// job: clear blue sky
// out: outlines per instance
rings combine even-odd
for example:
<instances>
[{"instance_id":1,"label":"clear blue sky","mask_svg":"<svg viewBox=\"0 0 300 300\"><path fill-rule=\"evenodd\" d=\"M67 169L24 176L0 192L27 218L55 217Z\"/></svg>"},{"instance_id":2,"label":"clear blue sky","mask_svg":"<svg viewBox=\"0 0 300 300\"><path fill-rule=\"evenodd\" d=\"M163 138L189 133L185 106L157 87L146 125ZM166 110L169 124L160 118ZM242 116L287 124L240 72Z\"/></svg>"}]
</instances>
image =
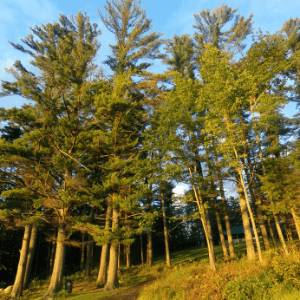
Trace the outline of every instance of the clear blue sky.
<instances>
[{"instance_id":1,"label":"clear blue sky","mask_svg":"<svg viewBox=\"0 0 300 300\"><path fill-rule=\"evenodd\" d=\"M18 43L21 39L30 33L29 28L34 26L56 21L60 14L70 15L75 14L79 11L86 12L92 22L97 22L103 33L100 40L102 45L101 49L98 55L98 62L101 63L109 52L108 44L114 43L113 38L103 26L97 12L97 8L103 12L104 0L89 0L85 1L73 0L0 0L0 7L0 80L13 80L5 72L3 67L10 67L16 59L20 59L25 66L29 66L29 58L25 55L18 51L13 49L8 40ZM203 9L209 9L213 10L216 6L220 6L224 1L210 0L141 0L141 6L146 8L147 16L152 19L154 25L153 30L163 32L165 38L171 37L175 34L181 34L188 33L192 35L194 31L191 27L194 23L193 13L196 13ZM264 31L275 32L280 29L283 22L291 17L296 17L298 12L300 12L300 0L231 0L224 3L232 7L238 7L238 13L247 17L253 12L254 28L260 28ZM0 106L8 108L14 106L19 106L24 101L15 97L0 98ZM158 62L153 68L158 68ZM104 71L109 71L104 68Z\"/></svg>"}]
</instances>

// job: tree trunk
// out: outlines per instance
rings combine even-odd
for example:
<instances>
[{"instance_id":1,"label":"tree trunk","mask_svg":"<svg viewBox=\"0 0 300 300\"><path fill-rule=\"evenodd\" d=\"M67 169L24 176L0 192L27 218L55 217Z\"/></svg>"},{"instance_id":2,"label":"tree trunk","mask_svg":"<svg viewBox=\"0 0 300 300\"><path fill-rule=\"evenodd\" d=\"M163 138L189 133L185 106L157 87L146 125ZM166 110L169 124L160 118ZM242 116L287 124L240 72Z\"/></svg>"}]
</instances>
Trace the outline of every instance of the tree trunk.
<instances>
[{"instance_id":1,"label":"tree trunk","mask_svg":"<svg viewBox=\"0 0 300 300\"><path fill-rule=\"evenodd\" d=\"M39 257L40 253L41 241L42 237L41 236L41 232L38 233L37 242L37 249L35 259L35 260L34 276L33 277L35 278L37 274L38 269ZM47 261L48 263L48 260Z\"/></svg>"},{"instance_id":2,"label":"tree trunk","mask_svg":"<svg viewBox=\"0 0 300 300\"><path fill-rule=\"evenodd\" d=\"M91 273L92 253L93 241L93 237L90 235L88 235L88 239L86 255L85 275L86 277L90 277ZM94 219L94 209L95 208L91 207L90 222L91 223L93 223Z\"/></svg>"},{"instance_id":3,"label":"tree trunk","mask_svg":"<svg viewBox=\"0 0 300 300\"><path fill-rule=\"evenodd\" d=\"M31 233L29 246L27 258L26 269L24 277L24 289L26 289L28 285L32 267L33 260L35 252L37 241L38 232L38 228L35 224L31 229Z\"/></svg>"},{"instance_id":4,"label":"tree trunk","mask_svg":"<svg viewBox=\"0 0 300 300\"><path fill-rule=\"evenodd\" d=\"M80 267L80 271L83 271L84 269L85 253L85 233L82 233L82 237L81 252Z\"/></svg>"},{"instance_id":5,"label":"tree trunk","mask_svg":"<svg viewBox=\"0 0 300 300\"><path fill-rule=\"evenodd\" d=\"M150 228L147 228L147 263L149 267L150 265L150 268L153 264L153 256L152 239L152 232Z\"/></svg>"},{"instance_id":6,"label":"tree trunk","mask_svg":"<svg viewBox=\"0 0 300 300\"><path fill-rule=\"evenodd\" d=\"M225 224L227 235L229 249L230 257L232 258L236 257L231 229L230 222L227 210L226 203L225 195L224 190L222 178L220 170L220 164L217 157L216 151L214 150L215 161L217 168L217 174L219 185L222 203L223 213Z\"/></svg>"},{"instance_id":7,"label":"tree trunk","mask_svg":"<svg viewBox=\"0 0 300 300\"><path fill-rule=\"evenodd\" d=\"M242 185L241 185L238 174L236 174L237 182L237 187L240 203L241 212L243 225L245 237L247 253L247 256L249 260L254 260L255 258L255 250L253 242L251 229L248 212L246 201Z\"/></svg>"},{"instance_id":8,"label":"tree trunk","mask_svg":"<svg viewBox=\"0 0 300 300\"><path fill-rule=\"evenodd\" d=\"M224 256L227 260L229 257L226 244L225 238L223 232L220 216L219 212L216 208L215 211L215 213L217 222L218 230L222 247Z\"/></svg>"},{"instance_id":9,"label":"tree trunk","mask_svg":"<svg viewBox=\"0 0 300 300\"><path fill-rule=\"evenodd\" d=\"M140 236L140 243L141 257L141 263L143 267L144 264L144 259L143 246L143 242L142 233Z\"/></svg>"},{"instance_id":10,"label":"tree trunk","mask_svg":"<svg viewBox=\"0 0 300 300\"><path fill-rule=\"evenodd\" d=\"M31 224L27 224L26 223L23 237L22 246L20 252L20 257L19 261L16 275L14 284L11 293L11 298L17 298L19 299L22 295L23 289L23 285L26 267L29 245L30 241L30 237L32 225Z\"/></svg>"},{"instance_id":11,"label":"tree trunk","mask_svg":"<svg viewBox=\"0 0 300 300\"><path fill-rule=\"evenodd\" d=\"M125 245L126 255L126 267L129 268L131 267L130 255L131 245L129 244L127 245Z\"/></svg>"},{"instance_id":12,"label":"tree trunk","mask_svg":"<svg viewBox=\"0 0 300 300\"><path fill-rule=\"evenodd\" d=\"M295 225L298 237L299 241L300 239L300 221L299 217L294 208L292 208L291 211Z\"/></svg>"},{"instance_id":13,"label":"tree trunk","mask_svg":"<svg viewBox=\"0 0 300 300\"><path fill-rule=\"evenodd\" d=\"M53 241L52 244L51 254L49 264L49 275L51 275L53 271L53 265L55 256L56 248L56 242Z\"/></svg>"},{"instance_id":14,"label":"tree trunk","mask_svg":"<svg viewBox=\"0 0 300 300\"><path fill-rule=\"evenodd\" d=\"M267 220L268 224L269 230L273 244L274 250L276 250L277 246L276 247L276 242L273 231L271 224L271 222L268 218L268 222Z\"/></svg>"},{"instance_id":15,"label":"tree trunk","mask_svg":"<svg viewBox=\"0 0 300 300\"><path fill-rule=\"evenodd\" d=\"M119 245L117 244L113 244L112 242L110 249L110 255L109 262L108 275L106 284L104 288L104 291L109 291L115 289L119 287L117 274L118 270L118 251ZM112 221L112 227L113 231L118 229L119 225L118 212L116 208L113 208Z\"/></svg>"},{"instance_id":16,"label":"tree trunk","mask_svg":"<svg viewBox=\"0 0 300 300\"><path fill-rule=\"evenodd\" d=\"M109 255L109 244L106 244L102 246L102 248L100 262L100 266L98 274L97 283L97 287L99 287L103 285L105 283L106 277L107 268ZM111 228L112 208L109 204L107 207L106 214L105 228L107 231Z\"/></svg>"},{"instance_id":17,"label":"tree trunk","mask_svg":"<svg viewBox=\"0 0 300 300\"><path fill-rule=\"evenodd\" d=\"M164 196L162 188L162 185L161 188L161 199L162 209L163 219L164 235L165 247L166 259L166 263L169 268L171 265L170 254L169 250L168 235L167 223L165 209Z\"/></svg>"},{"instance_id":18,"label":"tree trunk","mask_svg":"<svg viewBox=\"0 0 300 300\"><path fill-rule=\"evenodd\" d=\"M64 242L66 238L66 232L65 227L63 223L59 223L57 239L56 246L55 256L53 270L49 286L47 291L43 296L42 298L46 299L47 298L53 293L55 293L59 292L62 288L63 270L65 254L65 244Z\"/></svg>"},{"instance_id":19,"label":"tree trunk","mask_svg":"<svg viewBox=\"0 0 300 300\"><path fill-rule=\"evenodd\" d=\"M277 216L274 214L273 213L274 217L274 220L278 236L282 246L282 248L285 254L288 254L288 252L285 241L283 236L282 231L279 224Z\"/></svg>"}]
</instances>

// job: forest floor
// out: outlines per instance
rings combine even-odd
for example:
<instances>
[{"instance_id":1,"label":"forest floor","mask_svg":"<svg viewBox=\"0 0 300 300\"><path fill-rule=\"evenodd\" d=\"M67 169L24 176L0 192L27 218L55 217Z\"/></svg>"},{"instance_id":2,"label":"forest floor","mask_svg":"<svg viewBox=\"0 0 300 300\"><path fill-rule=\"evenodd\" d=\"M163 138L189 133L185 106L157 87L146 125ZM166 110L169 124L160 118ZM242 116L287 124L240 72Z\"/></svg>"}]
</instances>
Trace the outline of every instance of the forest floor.
<instances>
[{"instance_id":1,"label":"forest floor","mask_svg":"<svg viewBox=\"0 0 300 300\"><path fill-rule=\"evenodd\" d=\"M166 267L164 256L155 258L152 268L145 265L133 266L129 269L125 268L121 268L119 272L119 278L120 288L110 292L104 292L102 288L96 288L97 269L93 270L91 277L85 278L83 273L79 272L64 279L71 279L73 283L73 290L71 294L66 294L64 290L56 294L52 299L88 300L92 299L121 300L128 300L145 299L145 291L154 289L164 282L169 277L176 273L183 273L187 270L192 268L197 265L196 269L203 268L208 265L208 255L206 247L198 247L175 252L171 254L172 268ZM43 281L33 280L28 290L24 292L22 299L35 300L40 299L45 292L50 279ZM228 264L228 261L224 260L221 246L215 246L215 252L220 269L225 265L235 265L244 260L246 255L246 248L244 243L234 245L236 252L239 259L234 261L233 264ZM170 295L165 298L148 298L153 300L158 299L186 299L182 296L174 297ZM199 278L202 274L195 273L192 277ZM170 285L166 283L168 291ZM179 280L184 281L186 277Z\"/></svg>"}]
</instances>

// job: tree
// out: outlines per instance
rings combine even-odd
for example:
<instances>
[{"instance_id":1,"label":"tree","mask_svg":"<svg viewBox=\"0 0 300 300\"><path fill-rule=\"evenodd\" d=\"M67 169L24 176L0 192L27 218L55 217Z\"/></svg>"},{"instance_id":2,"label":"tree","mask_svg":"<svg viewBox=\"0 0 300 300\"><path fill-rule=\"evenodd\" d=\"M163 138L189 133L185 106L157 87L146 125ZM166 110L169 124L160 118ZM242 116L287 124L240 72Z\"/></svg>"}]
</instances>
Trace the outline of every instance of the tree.
<instances>
[{"instance_id":1,"label":"tree","mask_svg":"<svg viewBox=\"0 0 300 300\"><path fill-rule=\"evenodd\" d=\"M247 46L241 42L251 33L253 22L251 22L252 14L246 19L238 14L235 15L237 8L232 9L225 4L223 4L211 12L209 9L200 11L198 14L194 14L194 17L197 24L192 26L197 30L194 36L197 46L198 55L201 55L205 49L206 45L211 45L222 51L226 52L232 57L243 50ZM229 29L225 28L230 25Z\"/></svg>"},{"instance_id":2,"label":"tree","mask_svg":"<svg viewBox=\"0 0 300 300\"><path fill-rule=\"evenodd\" d=\"M30 132L20 139L20 143L27 145L26 152L22 151L16 152L21 158L31 162L31 171L30 175L35 184L32 190L38 197L34 203L35 207L43 206L45 210L50 210L54 213L58 231L55 260L49 288L44 296L45 299L52 293L58 292L62 286L62 274L64 262L66 235L66 225L72 226L69 218L71 209L77 204L83 202L82 194L92 197L88 192L86 180L82 175L87 168L79 161L87 151L84 138L91 128L91 109L93 95L90 88L89 77L95 69L92 61L99 47L97 39L99 32L96 25L91 25L87 16L79 13L74 17L68 18L61 15L58 23L44 25L40 27L36 26L31 29L32 34L22 40L28 49L18 44L11 43L13 47L29 55L32 59L31 64L39 70L39 76L29 71L18 60L9 71L16 78L15 82L2 82L2 96L17 94L33 101L34 122ZM10 111L12 119L17 118L18 111Z\"/></svg>"}]
</instances>

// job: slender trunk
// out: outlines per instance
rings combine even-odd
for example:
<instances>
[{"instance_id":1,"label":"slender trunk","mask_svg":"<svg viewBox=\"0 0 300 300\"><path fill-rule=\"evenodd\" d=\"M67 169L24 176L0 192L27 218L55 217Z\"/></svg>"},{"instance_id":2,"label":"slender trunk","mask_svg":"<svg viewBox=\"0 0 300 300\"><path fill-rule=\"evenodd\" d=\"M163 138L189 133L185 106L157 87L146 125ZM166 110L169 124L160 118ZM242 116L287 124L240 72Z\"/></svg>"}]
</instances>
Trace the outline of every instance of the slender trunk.
<instances>
[{"instance_id":1,"label":"slender trunk","mask_svg":"<svg viewBox=\"0 0 300 300\"><path fill-rule=\"evenodd\" d=\"M147 228L147 263L149 267L150 265L150 268L153 264L153 255L152 238L152 232L150 228Z\"/></svg>"},{"instance_id":2,"label":"slender trunk","mask_svg":"<svg viewBox=\"0 0 300 300\"><path fill-rule=\"evenodd\" d=\"M269 230L273 244L274 249L276 250L277 246L276 247L276 242L273 231L271 223L271 222L268 218L268 222L267 220L268 224Z\"/></svg>"},{"instance_id":3,"label":"slender trunk","mask_svg":"<svg viewBox=\"0 0 300 300\"><path fill-rule=\"evenodd\" d=\"M105 283L106 277L107 268L109 255L109 244L106 244L102 246L101 256L100 260L100 264L97 281L97 287L99 287ZM111 205L108 205L107 208L106 213L105 230L108 231L111 227L112 209Z\"/></svg>"},{"instance_id":4,"label":"slender trunk","mask_svg":"<svg viewBox=\"0 0 300 300\"><path fill-rule=\"evenodd\" d=\"M142 233L140 236L140 243L141 257L141 263L143 267L144 264L144 257L143 248L143 244Z\"/></svg>"},{"instance_id":5,"label":"slender trunk","mask_svg":"<svg viewBox=\"0 0 300 300\"><path fill-rule=\"evenodd\" d=\"M90 277L91 273L91 268L92 256L93 238L90 234L88 237L88 241L86 254L86 258L85 275L86 277ZM94 209L95 208L91 207L90 222L91 223L93 223L94 219Z\"/></svg>"},{"instance_id":6,"label":"slender trunk","mask_svg":"<svg viewBox=\"0 0 300 300\"><path fill-rule=\"evenodd\" d=\"M41 244L41 232L38 233L37 242L37 249L35 259L34 277L33 275L34 279L35 278L37 274L37 270L39 261L40 250Z\"/></svg>"},{"instance_id":7,"label":"slender trunk","mask_svg":"<svg viewBox=\"0 0 300 300\"><path fill-rule=\"evenodd\" d=\"M215 209L215 213L217 222L218 230L222 247L224 256L227 260L229 257L228 252L227 250L225 238L223 232L221 221L219 210Z\"/></svg>"},{"instance_id":8,"label":"slender trunk","mask_svg":"<svg viewBox=\"0 0 300 300\"><path fill-rule=\"evenodd\" d=\"M208 236L212 250L214 257L215 260L214 246L213 239L213 235L212 231L211 224L209 216L209 213L207 208L204 208L205 220L206 220Z\"/></svg>"},{"instance_id":9,"label":"slender trunk","mask_svg":"<svg viewBox=\"0 0 300 300\"><path fill-rule=\"evenodd\" d=\"M51 256L50 255L49 269L49 275L51 275L53 271L53 265L55 256L56 248L56 243L54 240L52 243Z\"/></svg>"},{"instance_id":10,"label":"slender trunk","mask_svg":"<svg viewBox=\"0 0 300 300\"><path fill-rule=\"evenodd\" d=\"M260 208L262 204L261 196L256 183L255 179L254 168L252 163L249 157L247 157L247 160L250 171L250 175L246 169L246 171L247 179L251 196L252 200L254 204L257 216L258 222L262 236L263 240L264 247L265 251L270 249L270 245L266 227L265 224L262 212Z\"/></svg>"},{"instance_id":11,"label":"slender trunk","mask_svg":"<svg viewBox=\"0 0 300 300\"><path fill-rule=\"evenodd\" d=\"M164 235L165 247L166 259L166 263L169 268L171 265L170 254L169 250L168 235L167 222L166 218L165 205L164 198L163 187L161 184L161 199L162 209L163 219Z\"/></svg>"},{"instance_id":12,"label":"slender trunk","mask_svg":"<svg viewBox=\"0 0 300 300\"><path fill-rule=\"evenodd\" d=\"M131 245L129 244L127 245L125 245L126 253L126 267L129 268L131 267L130 255Z\"/></svg>"},{"instance_id":13,"label":"slender trunk","mask_svg":"<svg viewBox=\"0 0 300 300\"><path fill-rule=\"evenodd\" d=\"M119 287L117 274L118 270L118 251L119 245L117 244L112 243L110 249L110 253L109 264L107 281L105 287L104 286L104 291L109 291L115 289ZM118 212L116 208L113 208L112 217L112 227L113 231L118 230L119 226Z\"/></svg>"},{"instance_id":14,"label":"slender trunk","mask_svg":"<svg viewBox=\"0 0 300 300\"><path fill-rule=\"evenodd\" d=\"M216 271L215 258L214 248L210 241L210 238L207 226L207 222L206 218L205 211L203 204L203 200L200 192L198 188L198 191L193 183L192 186L196 200L200 216L204 231L208 249L210 268L211 270ZM193 182L193 175L191 169L192 168L189 168L189 172L191 177L191 181ZM195 172L196 174L196 169Z\"/></svg>"},{"instance_id":15,"label":"slender trunk","mask_svg":"<svg viewBox=\"0 0 300 300\"><path fill-rule=\"evenodd\" d=\"M46 299L47 298L53 293L55 293L59 292L62 288L63 268L64 264L65 252L65 244L64 242L66 238L66 233L65 226L62 221L59 223L58 232L56 246L55 256L53 270L49 286L46 293L44 294L42 298Z\"/></svg>"},{"instance_id":16,"label":"slender trunk","mask_svg":"<svg viewBox=\"0 0 300 300\"><path fill-rule=\"evenodd\" d=\"M298 236L299 241L300 239L300 221L299 217L294 208L292 208L291 211L295 225Z\"/></svg>"},{"instance_id":17,"label":"slender trunk","mask_svg":"<svg viewBox=\"0 0 300 300\"><path fill-rule=\"evenodd\" d=\"M291 242L292 241L293 241L292 233L290 228L287 222L286 217L281 215L282 222L284 227L287 238L287 240Z\"/></svg>"},{"instance_id":18,"label":"slender trunk","mask_svg":"<svg viewBox=\"0 0 300 300\"><path fill-rule=\"evenodd\" d=\"M214 151L215 161L217 168L217 177L218 179L220 192L221 196L223 213L225 224L227 235L229 249L230 257L232 258L236 257L236 252L235 254L233 239L231 229L230 222L227 210L226 203L225 195L224 190L222 178L220 169L221 167L215 150ZM215 148L215 146L214 145L214 150ZM213 142L214 144L214 139Z\"/></svg>"},{"instance_id":19,"label":"slender trunk","mask_svg":"<svg viewBox=\"0 0 300 300\"><path fill-rule=\"evenodd\" d=\"M85 254L85 233L82 233L82 237L81 252L80 268L81 272L82 271L84 270L84 266Z\"/></svg>"},{"instance_id":20,"label":"slender trunk","mask_svg":"<svg viewBox=\"0 0 300 300\"><path fill-rule=\"evenodd\" d=\"M23 289L23 285L27 259L30 240L30 237L32 225L31 224L27 224L26 223L23 237L22 246L20 252L20 257L19 261L16 275L14 284L11 293L11 298L17 298L19 299L22 295Z\"/></svg>"},{"instance_id":21,"label":"slender trunk","mask_svg":"<svg viewBox=\"0 0 300 300\"><path fill-rule=\"evenodd\" d=\"M255 258L255 250L252 237L251 227L250 225L248 211L245 196L242 185L241 185L238 174L236 174L237 182L237 187L240 203L241 212L243 225L245 237L247 253L247 256L249 260L254 260Z\"/></svg>"},{"instance_id":22,"label":"slender trunk","mask_svg":"<svg viewBox=\"0 0 300 300\"><path fill-rule=\"evenodd\" d=\"M28 285L32 267L33 260L37 243L38 229L39 228L35 225L34 225L31 230L31 233L29 246L27 260L26 269L24 277L24 289L26 289Z\"/></svg>"},{"instance_id":23,"label":"slender trunk","mask_svg":"<svg viewBox=\"0 0 300 300\"><path fill-rule=\"evenodd\" d=\"M275 224L278 236L282 246L282 248L285 254L288 254L288 252L285 241L283 236L282 231L279 224L277 216L273 213Z\"/></svg>"}]
</instances>

